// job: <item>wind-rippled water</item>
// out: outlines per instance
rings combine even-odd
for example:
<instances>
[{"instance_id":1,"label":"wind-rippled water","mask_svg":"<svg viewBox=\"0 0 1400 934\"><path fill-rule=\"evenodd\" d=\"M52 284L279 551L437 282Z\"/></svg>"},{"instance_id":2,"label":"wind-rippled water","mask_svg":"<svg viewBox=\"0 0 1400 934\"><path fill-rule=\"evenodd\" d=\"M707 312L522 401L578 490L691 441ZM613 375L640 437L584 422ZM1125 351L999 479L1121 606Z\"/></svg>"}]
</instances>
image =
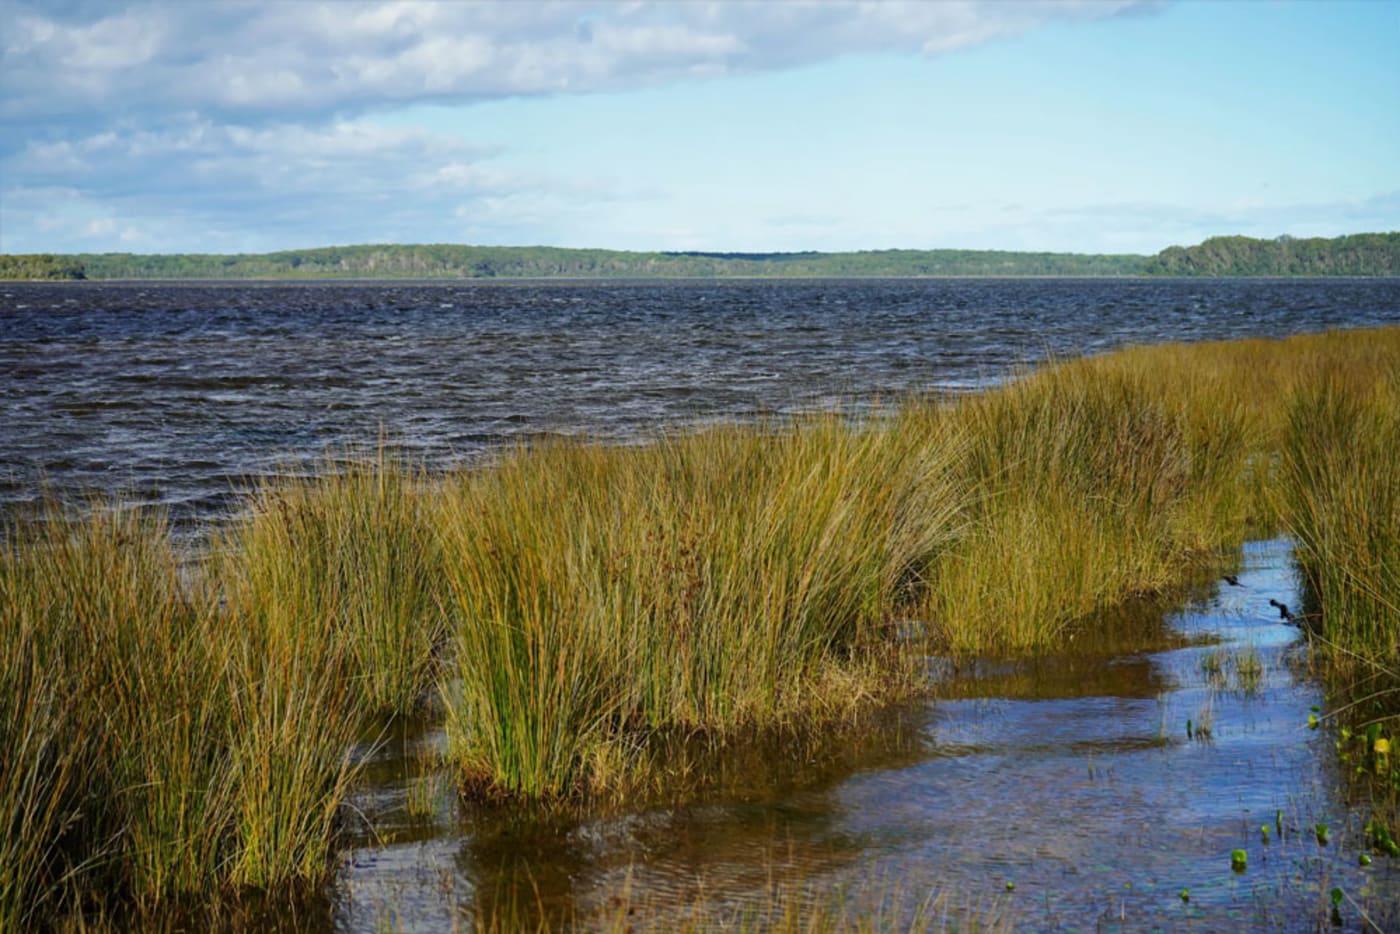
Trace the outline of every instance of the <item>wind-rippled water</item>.
<instances>
[{"instance_id":1,"label":"wind-rippled water","mask_svg":"<svg viewBox=\"0 0 1400 934\"><path fill-rule=\"evenodd\" d=\"M7 283L0 286L0 504L33 500L44 482L60 496L118 491L189 516L220 509L237 481L289 464L314 465L329 450L374 444L382 434L434 466L457 461L505 440L549 432L625 439L671 426L897 398L905 393L972 388L1047 356L1098 352L1127 343L1275 335L1400 321L1400 282L1381 280L830 280L820 281L437 283Z\"/></svg>"},{"instance_id":2,"label":"wind-rippled water","mask_svg":"<svg viewBox=\"0 0 1400 934\"><path fill-rule=\"evenodd\" d=\"M947 891L957 912L1040 930L1313 929L1325 921L1325 886L1339 885L1361 905L1394 905L1400 897L1400 865L1385 859L1364 870L1355 863L1365 813L1350 802L1327 732L1306 729L1308 712L1324 703L1320 685L1306 674L1298 631L1280 625L1269 600L1297 603L1285 541L1246 548L1236 588L1205 585L1179 606L1145 608L1063 656L948 674L932 700L880 713L844 742L813 749L727 748L712 793L618 812L538 814L470 806L443 792L428 819L408 814L423 745L442 741L431 722L377 745L355 794L356 823L334 883L297 926L307 930L458 929L482 918L558 924L572 917L617 919L611 901L620 890L670 919L701 902L743 900L795 881L859 900ZM897 280L893 281L436 284L0 284L0 509L39 497L44 478L58 495L121 490L195 518L224 508L235 481L289 463L313 467L329 449L374 443L382 431L433 465L450 463L512 438L550 432L627 439L678 425L888 400L910 392L960 391L1002 378L1020 364L1146 342L1261 336L1400 322L1400 281ZM1336 827L1337 842L1323 847L1308 831L1319 820ZM1228 870L1233 847L1249 851L1249 873ZM1265 843L1259 829L1272 821L1287 832Z\"/></svg>"}]
</instances>

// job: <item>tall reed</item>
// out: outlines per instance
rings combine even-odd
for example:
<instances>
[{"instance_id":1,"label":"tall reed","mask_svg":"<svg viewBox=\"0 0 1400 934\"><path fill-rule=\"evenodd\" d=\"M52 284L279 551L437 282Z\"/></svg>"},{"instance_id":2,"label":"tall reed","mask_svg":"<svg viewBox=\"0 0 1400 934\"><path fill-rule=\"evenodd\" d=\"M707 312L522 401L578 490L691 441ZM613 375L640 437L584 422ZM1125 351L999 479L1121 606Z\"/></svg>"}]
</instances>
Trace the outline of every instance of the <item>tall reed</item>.
<instances>
[{"instance_id":1,"label":"tall reed","mask_svg":"<svg viewBox=\"0 0 1400 934\"><path fill-rule=\"evenodd\" d=\"M1055 646L1077 621L1132 594L1157 591L1178 579L1193 559L1239 537L1237 509L1220 519L1223 504L1235 500L1248 449L1241 420L1226 411L1201 428L1169 394L1139 375L1089 360L1057 365L956 405L949 414L965 437L968 451L961 487L971 510L962 538L937 561L920 603L937 647L961 653L1043 650Z\"/></svg>"},{"instance_id":2,"label":"tall reed","mask_svg":"<svg viewBox=\"0 0 1400 934\"><path fill-rule=\"evenodd\" d=\"M52 616L39 589L42 578L35 555L7 547L0 557L0 636L6 649L0 653L0 793L0 917L0 930L21 930L32 927L62 908L75 875L90 864L102 849L83 819L84 788L90 763L98 760L102 742L95 707L79 695L75 673L55 664L43 631Z\"/></svg>"},{"instance_id":3,"label":"tall reed","mask_svg":"<svg viewBox=\"0 0 1400 934\"><path fill-rule=\"evenodd\" d=\"M432 591L436 550L423 520L424 494L408 468L382 450L375 459L332 470L317 479L270 481L254 494L245 517L228 528L210 562L211 580L222 608L220 637L233 646L230 763L239 793L235 823L236 846L226 873L235 884L267 887L289 879L320 879L327 869L336 816L353 776L347 757L359 731L380 717L410 710L420 703L434 676L443 632Z\"/></svg>"},{"instance_id":4,"label":"tall reed","mask_svg":"<svg viewBox=\"0 0 1400 934\"><path fill-rule=\"evenodd\" d=\"M1297 391L1288 406L1288 431L1284 451L1283 499L1289 527L1297 543L1297 559L1313 604L1321 614L1320 629L1341 660L1353 656L1390 666L1400 654L1400 366L1399 362L1368 386L1359 385L1354 373L1348 379L1325 379Z\"/></svg>"},{"instance_id":5,"label":"tall reed","mask_svg":"<svg viewBox=\"0 0 1400 934\"><path fill-rule=\"evenodd\" d=\"M828 417L784 429L720 428L633 448L557 443L515 452L487 472L467 478L442 497L443 566L450 589L458 680L453 683L448 734L467 777L526 795L560 793L589 779L594 759L635 729L707 730L720 734L822 706L812 687L874 641L910 571L946 540L956 505L948 479L948 451Z\"/></svg>"},{"instance_id":6,"label":"tall reed","mask_svg":"<svg viewBox=\"0 0 1400 934\"><path fill-rule=\"evenodd\" d=\"M96 904L104 911L144 910L172 898L213 896L251 885L267 888L323 879L330 867L331 821L352 775L346 757L358 721L343 697L345 682L335 656L311 624L280 631L236 603L237 592L187 584L164 521L156 514L93 503L81 515L54 507L35 519L11 523L0 551L0 636L7 647L0 665L0 739L8 753L0 764L0 801L7 821L0 845L0 929L20 928Z\"/></svg>"},{"instance_id":7,"label":"tall reed","mask_svg":"<svg viewBox=\"0 0 1400 934\"><path fill-rule=\"evenodd\" d=\"M409 465L382 446L372 457L351 456L342 466L328 462L322 474L310 479L276 478L264 482L250 498L246 516L232 527L221 544L221 564L214 576L228 588L234 605L272 629L291 631L303 625L325 626L326 635L344 655L344 672L357 705L368 713L407 713L421 702L433 684L445 633L437 608L438 562L424 482Z\"/></svg>"},{"instance_id":8,"label":"tall reed","mask_svg":"<svg viewBox=\"0 0 1400 934\"><path fill-rule=\"evenodd\" d=\"M229 798L218 767L228 693L221 690L222 649L207 638L205 611L183 595L165 524L158 517L97 506L80 517L51 507L42 517L10 528L0 570L5 655L0 729L7 753L3 785L6 811L21 823L3 839L4 914L13 921L21 908L67 900L85 878L144 900L204 888L215 878Z\"/></svg>"}]
</instances>

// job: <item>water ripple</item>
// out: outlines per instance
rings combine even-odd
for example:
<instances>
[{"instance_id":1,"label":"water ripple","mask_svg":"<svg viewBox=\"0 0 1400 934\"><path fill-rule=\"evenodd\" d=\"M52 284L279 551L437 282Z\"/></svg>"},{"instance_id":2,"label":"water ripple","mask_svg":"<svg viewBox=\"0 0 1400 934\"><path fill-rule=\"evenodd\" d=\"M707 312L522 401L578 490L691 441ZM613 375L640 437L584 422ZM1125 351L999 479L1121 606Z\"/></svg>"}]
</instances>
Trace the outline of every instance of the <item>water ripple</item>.
<instances>
[{"instance_id":1,"label":"water ripple","mask_svg":"<svg viewBox=\"0 0 1400 934\"><path fill-rule=\"evenodd\" d=\"M976 389L1048 356L1098 352L1132 342L1276 335L1400 320L1400 284L1383 280L1221 281L1095 280L880 280L872 281L448 284L293 284L15 283L0 296L0 504L29 500L43 483L60 495L133 489L182 511L223 500L232 481L287 463L315 464L327 448L372 444L384 433L435 465L455 463L495 444L542 433L628 439L670 426L894 399L908 393Z\"/></svg>"}]
</instances>

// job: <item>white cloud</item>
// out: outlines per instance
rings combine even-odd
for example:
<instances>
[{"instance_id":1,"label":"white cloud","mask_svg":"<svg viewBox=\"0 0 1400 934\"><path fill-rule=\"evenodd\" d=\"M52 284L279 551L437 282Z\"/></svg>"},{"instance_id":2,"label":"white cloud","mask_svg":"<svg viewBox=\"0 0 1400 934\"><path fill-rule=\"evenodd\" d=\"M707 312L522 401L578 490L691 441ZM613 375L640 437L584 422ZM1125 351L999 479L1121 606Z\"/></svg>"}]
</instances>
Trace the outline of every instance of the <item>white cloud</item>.
<instances>
[{"instance_id":1,"label":"white cloud","mask_svg":"<svg viewBox=\"0 0 1400 934\"><path fill-rule=\"evenodd\" d=\"M1143 5L1146 0L920 0L897 2L782 0L591 2L427 2L179 0L2 0L7 20L0 41L0 175L7 239L46 249L135 242L148 249L231 249L384 239L538 240L553 233L586 241L597 235L601 202L638 201L654 196L611 178L526 176L500 167L501 153L421 130L390 128L374 123L372 113L416 102L468 103L503 97L579 93L648 86L688 78L781 69L867 51L937 55L1059 21L1099 18Z\"/></svg>"},{"instance_id":2,"label":"white cloud","mask_svg":"<svg viewBox=\"0 0 1400 934\"><path fill-rule=\"evenodd\" d=\"M871 2L772 2L766 0L720 3L446 2L142 3L125 6L83 5L66 19L35 0L11 0L17 11L3 44L4 114L12 119L39 120L58 114L95 114L112 105L154 112L196 111L252 115L359 110L424 98L461 100L647 85L688 75L780 68L857 52L894 50L937 55L1057 20L1103 17L1140 4L1142 0Z\"/></svg>"},{"instance_id":3,"label":"white cloud","mask_svg":"<svg viewBox=\"0 0 1400 934\"><path fill-rule=\"evenodd\" d=\"M413 241L498 239L496 227L517 235L526 214L539 223L550 217L584 215L587 205L628 195L599 181L524 176L492 164L503 153L416 128L385 127L362 119L339 120L315 127L295 124L228 125L192 118L161 130L104 131L74 140L30 143L0 163L6 235L0 249L13 252L143 248L170 252L267 249L390 239Z\"/></svg>"}]
</instances>

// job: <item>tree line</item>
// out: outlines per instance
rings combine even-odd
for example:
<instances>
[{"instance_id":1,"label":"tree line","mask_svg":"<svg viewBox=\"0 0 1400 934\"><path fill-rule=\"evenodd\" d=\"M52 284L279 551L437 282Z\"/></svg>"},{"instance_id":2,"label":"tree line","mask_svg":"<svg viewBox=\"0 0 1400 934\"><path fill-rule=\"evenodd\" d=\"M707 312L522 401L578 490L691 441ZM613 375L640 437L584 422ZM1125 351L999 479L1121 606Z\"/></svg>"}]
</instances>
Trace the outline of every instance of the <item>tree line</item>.
<instances>
[{"instance_id":1,"label":"tree line","mask_svg":"<svg viewBox=\"0 0 1400 934\"><path fill-rule=\"evenodd\" d=\"M356 278L387 279L854 277L965 276L1400 276L1400 232L1349 235L1332 239L1281 237L1271 240L1235 236L1211 238L1196 246L1167 248L1155 256L973 250L885 250L833 253L642 252L542 247L491 247L456 245L363 245L251 254L140 254L0 255L0 279L293 279Z\"/></svg>"},{"instance_id":2,"label":"tree line","mask_svg":"<svg viewBox=\"0 0 1400 934\"><path fill-rule=\"evenodd\" d=\"M85 267L81 260L73 256L58 256L50 254L0 254L0 279L15 280L69 280L85 278Z\"/></svg>"},{"instance_id":3,"label":"tree line","mask_svg":"<svg viewBox=\"0 0 1400 934\"><path fill-rule=\"evenodd\" d=\"M1400 276L1400 232L1355 234L1331 239L1282 237L1268 240L1236 236L1213 237L1196 246L1167 248L1146 263L1142 272L1149 275L1187 276Z\"/></svg>"}]
</instances>

